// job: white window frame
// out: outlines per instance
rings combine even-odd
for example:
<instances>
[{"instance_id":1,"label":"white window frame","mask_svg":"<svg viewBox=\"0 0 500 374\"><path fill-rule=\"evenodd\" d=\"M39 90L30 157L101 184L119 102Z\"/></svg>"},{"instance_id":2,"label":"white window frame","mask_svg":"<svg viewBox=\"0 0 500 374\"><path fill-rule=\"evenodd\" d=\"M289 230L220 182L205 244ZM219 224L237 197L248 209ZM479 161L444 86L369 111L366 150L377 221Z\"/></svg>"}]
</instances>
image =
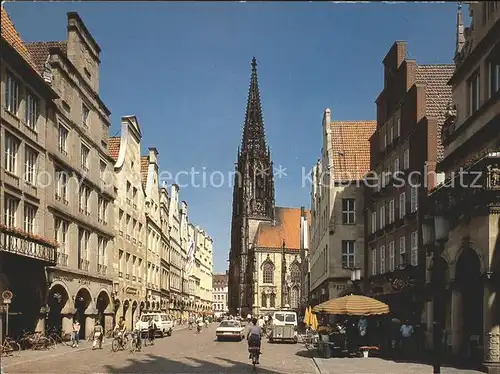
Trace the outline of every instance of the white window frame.
<instances>
[{"instance_id":1,"label":"white window frame","mask_svg":"<svg viewBox=\"0 0 500 374\"><path fill-rule=\"evenodd\" d=\"M389 271L394 271L395 269L395 242L393 241L392 240L389 244Z\"/></svg>"},{"instance_id":2,"label":"white window frame","mask_svg":"<svg viewBox=\"0 0 500 374\"><path fill-rule=\"evenodd\" d=\"M82 103L82 123L86 128L90 127L88 125L88 121L90 113L90 110L88 106L84 103Z\"/></svg>"},{"instance_id":3,"label":"white window frame","mask_svg":"<svg viewBox=\"0 0 500 374\"><path fill-rule=\"evenodd\" d=\"M67 192L69 177L68 173L65 170L58 168L56 170L56 195L63 200L63 202L67 201L67 196L68 196Z\"/></svg>"},{"instance_id":4,"label":"white window frame","mask_svg":"<svg viewBox=\"0 0 500 374\"><path fill-rule=\"evenodd\" d=\"M4 200L5 205L4 208L4 222L6 226L11 227L17 227L17 221L18 211L20 200L14 197L7 195L5 195Z\"/></svg>"},{"instance_id":5,"label":"white window frame","mask_svg":"<svg viewBox=\"0 0 500 374\"><path fill-rule=\"evenodd\" d=\"M372 212L371 215L371 232L372 234L376 232L377 230L377 212Z\"/></svg>"},{"instance_id":6,"label":"white window frame","mask_svg":"<svg viewBox=\"0 0 500 374\"><path fill-rule=\"evenodd\" d=\"M385 213L385 202L382 203L384 204L380 206L379 211L379 224L380 222L379 228L382 229L384 228L386 224Z\"/></svg>"},{"instance_id":7,"label":"white window frame","mask_svg":"<svg viewBox=\"0 0 500 374\"><path fill-rule=\"evenodd\" d=\"M488 93L489 93L488 97L491 98L494 94L500 90L500 62L496 61L489 61L488 64L488 68L489 72L488 77Z\"/></svg>"},{"instance_id":8,"label":"white window frame","mask_svg":"<svg viewBox=\"0 0 500 374\"><path fill-rule=\"evenodd\" d=\"M37 123L39 115L39 101L37 97L31 92L27 91L26 93L25 108L25 118L26 126L35 132L37 129Z\"/></svg>"},{"instance_id":9,"label":"white window frame","mask_svg":"<svg viewBox=\"0 0 500 374\"><path fill-rule=\"evenodd\" d=\"M412 186L410 187L411 199L411 206L410 208L412 213L416 212L418 209L418 187L416 186Z\"/></svg>"},{"instance_id":10,"label":"white window frame","mask_svg":"<svg viewBox=\"0 0 500 374\"><path fill-rule=\"evenodd\" d=\"M5 73L5 100L4 102L6 110L17 117L18 111L19 111L20 101L19 93L20 91L20 85L16 78L15 78L9 73Z\"/></svg>"},{"instance_id":11,"label":"white window frame","mask_svg":"<svg viewBox=\"0 0 500 374\"><path fill-rule=\"evenodd\" d=\"M406 194L403 190L399 196L399 219L403 219L405 217L406 213Z\"/></svg>"},{"instance_id":12,"label":"white window frame","mask_svg":"<svg viewBox=\"0 0 500 374\"><path fill-rule=\"evenodd\" d=\"M405 170L409 169L409 161L410 163L409 156L409 149L405 149L403 155L403 170Z\"/></svg>"},{"instance_id":13,"label":"white window frame","mask_svg":"<svg viewBox=\"0 0 500 374\"><path fill-rule=\"evenodd\" d=\"M353 268L355 266L356 254L356 241L352 240L343 240L341 246L342 244L342 267L345 269Z\"/></svg>"},{"instance_id":14,"label":"white window frame","mask_svg":"<svg viewBox=\"0 0 500 374\"><path fill-rule=\"evenodd\" d=\"M15 136L9 132L5 132L5 164L4 166L6 171L17 176L18 174L18 162L19 150L21 145L21 141Z\"/></svg>"},{"instance_id":15,"label":"white window frame","mask_svg":"<svg viewBox=\"0 0 500 374\"><path fill-rule=\"evenodd\" d=\"M59 151L67 155L68 149L68 142L70 130L65 126L63 124L59 122L58 133L58 143Z\"/></svg>"},{"instance_id":16,"label":"white window frame","mask_svg":"<svg viewBox=\"0 0 500 374\"><path fill-rule=\"evenodd\" d=\"M395 209L394 211L395 204L394 199L391 199L389 202L389 222L390 224L394 222L395 220Z\"/></svg>"},{"instance_id":17,"label":"white window frame","mask_svg":"<svg viewBox=\"0 0 500 374\"><path fill-rule=\"evenodd\" d=\"M397 125L396 126L396 137L399 137L401 133L401 119L399 116L396 121Z\"/></svg>"},{"instance_id":18,"label":"white window frame","mask_svg":"<svg viewBox=\"0 0 500 374\"><path fill-rule=\"evenodd\" d=\"M24 207L24 231L32 234L36 233L36 222L37 208L30 204L26 204L25 202Z\"/></svg>"},{"instance_id":19,"label":"white window frame","mask_svg":"<svg viewBox=\"0 0 500 374\"><path fill-rule=\"evenodd\" d=\"M417 266L418 264L418 231L413 231L411 234L411 265L413 266Z\"/></svg>"},{"instance_id":20,"label":"white window frame","mask_svg":"<svg viewBox=\"0 0 500 374\"><path fill-rule=\"evenodd\" d=\"M64 220L57 217L55 219L55 239L59 244L58 252L64 254L66 254L67 248L66 250L66 245L69 226L68 222Z\"/></svg>"},{"instance_id":21,"label":"white window frame","mask_svg":"<svg viewBox=\"0 0 500 374\"><path fill-rule=\"evenodd\" d=\"M399 254L402 255L406 253L406 236L401 236L399 240Z\"/></svg>"},{"instance_id":22,"label":"white window frame","mask_svg":"<svg viewBox=\"0 0 500 374\"><path fill-rule=\"evenodd\" d=\"M29 146L25 145L25 161L24 180L28 183L34 185L36 184L36 176L37 166L38 152Z\"/></svg>"},{"instance_id":23,"label":"white window frame","mask_svg":"<svg viewBox=\"0 0 500 374\"><path fill-rule=\"evenodd\" d=\"M394 172L399 172L400 170L400 168L399 157L396 157L394 161L394 165L393 166Z\"/></svg>"},{"instance_id":24,"label":"white window frame","mask_svg":"<svg viewBox=\"0 0 500 374\"><path fill-rule=\"evenodd\" d=\"M385 269L385 245L381 245L380 248L380 254L379 258L380 262L380 274L384 274L386 272Z\"/></svg>"},{"instance_id":25,"label":"white window frame","mask_svg":"<svg viewBox=\"0 0 500 374\"><path fill-rule=\"evenodd\" d=\"M345 224L355 224L356 222L356 203L355 199L347 198L346 199L342 199L342 223Z\"/></svg>"},{"instance_id":26,"label":"white window frame","mask_svg":"<svg viewBox=\"0 0 500 374\"><path fill-rule=\"evenodd\" d=\"M469 106L469 116L473 114L480 109L480 98L481 97L480 90L480 79L481 77L479 71L475 71L470 77L467 81L467 85ZM474 96L475 93L475 98Z\"/></svg>"},{"instance_id":27,"label":"white window frame","mask_svg":"<svg viewBox=\"0 0 500 374\"><path fill-rule=\"evenodd\" d=\"M85 144L81 143L81 167L86 171L90 170L89 169L89 163L90 151L90 147L86 146Z\"/></svg>"}]
</instances>

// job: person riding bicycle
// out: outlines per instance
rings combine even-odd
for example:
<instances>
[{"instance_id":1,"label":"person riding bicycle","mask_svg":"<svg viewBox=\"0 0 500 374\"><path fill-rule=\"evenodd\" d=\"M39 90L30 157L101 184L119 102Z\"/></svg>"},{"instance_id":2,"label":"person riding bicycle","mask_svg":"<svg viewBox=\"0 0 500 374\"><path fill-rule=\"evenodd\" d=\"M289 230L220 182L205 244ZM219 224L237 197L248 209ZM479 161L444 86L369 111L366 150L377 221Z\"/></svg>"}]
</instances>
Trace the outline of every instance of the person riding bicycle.
<instances>
[{"instance_id":1,"label":"person riding bicycle","mask_svg":"<svg viewBox=\"0 0 500 374\"><path fill-rule=\"evenodd\" d=\"M134 333L136 341L136 349L137 351L141 351L142 347L142 343L141 330L139 320L135 324L133 333Z\"/></svg>"},{"instance_id":2,"label":"person riding bicycle","mask_svg":"<svg viewBox=\"0 0 500 374\"><path fill-rule=\"evenodd\" d=\"M123 344L123 338L125 337L126 329L126 322L124 317L122 316L121 316L115 326L114 331L114 335L120 340L120 344Z\"/></svg>"},{"instance_id":3,"label":"person riding bicycle","mask_svg":"<svg viewBox=\"0 0 500 374\"><path fill-rule=\"evenodd\" d=\"M152 317L149 321L148 328L149 341L151 342L151 345L154 345L156 330L157 328L156 323L155 323L153 318Z\"/></svg>"},{"instance_id":4,"label":"person riding bicycle","mask_svg":"<svg viewBox=\"0 0 500 374\"><path fill-rule=\"evenodd\" d=\"M258 326L258 322L257 318L253 318L252 320L252 324L249 329L247 334L248 348L248 349L250 353L249 357L251 360L252 356L252 353L251 355L252 348L258 348L258 353L256 359L256 364L259 364L259 355L262 354L261 349L261 341L262 331L259 325Z\"/></svg>"}]
</instances>

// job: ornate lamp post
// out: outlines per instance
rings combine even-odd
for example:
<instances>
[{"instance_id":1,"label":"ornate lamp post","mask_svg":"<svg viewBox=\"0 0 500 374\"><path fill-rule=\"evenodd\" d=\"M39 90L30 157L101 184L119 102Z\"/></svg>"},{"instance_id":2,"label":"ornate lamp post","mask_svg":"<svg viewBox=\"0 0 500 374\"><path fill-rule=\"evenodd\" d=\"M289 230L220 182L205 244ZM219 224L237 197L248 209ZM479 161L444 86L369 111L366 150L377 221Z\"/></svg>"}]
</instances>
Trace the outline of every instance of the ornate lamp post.
<instances>
[{"instance_id":1,"label":"ornate lamp post","mask_svg":"<svg viewBox=\"0 0 500 374\"><path fill-rule=\"evenodd\" d=\"M362 293L360 289L359 285L361 278L361 269L358 267L354 267L350 269L351 271L351 281L353 285L354 291L356 294L360 294Z\"/></svg>"}]
</instances>

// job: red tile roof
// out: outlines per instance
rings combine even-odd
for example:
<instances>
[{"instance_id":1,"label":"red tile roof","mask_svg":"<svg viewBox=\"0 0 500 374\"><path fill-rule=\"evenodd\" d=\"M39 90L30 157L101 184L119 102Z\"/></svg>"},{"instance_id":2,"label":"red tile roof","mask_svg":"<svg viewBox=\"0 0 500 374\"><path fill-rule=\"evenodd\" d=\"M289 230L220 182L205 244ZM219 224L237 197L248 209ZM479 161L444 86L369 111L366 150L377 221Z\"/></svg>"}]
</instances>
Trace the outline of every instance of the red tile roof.
<instances>
[{"instance_id":1,"label":"red tile roof","mask_svg":"<svg viewBox=\"0 0 500 374\"><path fill-rule=\"evenodd\" d=\"M416 76L417 83L426 83L426 116L436 118L438 121L437 134L437 142L438 146L437 155L437 162L441 161L443 157L443 146L441 143L441 134L442 126L445 120L445 114L447 106L452 100L452 92L451 87L447 83L451 78L455 70L455 64L433 64L431 65L417 65Z\"/></svg>"},{"instance_id":2,"label":"red tile roof","mask_svg":"<svg viewBox=\"0 0 500 374\"><path fill-rule=\"evenodd\" d=\"M221 274L214 273L212 277L212 286L213 288L218 287L226 287L228 284L228 274L226 273L219 273Z\"/></svg>"},{"instance_id":3,"label":"red tile roof","mask_svg":"<svg viewBox=\"0 0 500 374\"><path fill-rule=\"evenodd\" d=\"M108 140L108 152L111 157L115 160L115 163L117 161L120 149L121 143L121 138L119 137L110 137Z\"/></svg>"},{"instance_id":4,"label":"red tile roof","mask_svg":"<svg viewBox=\"0 0 500 374\"><path fill-rule=\"evenodd\" d=\"M33 59L35 66L36 70L41 74L43 74L45 67L45 65L49 57L49 48L59 48L65 55L67 51L67 41L46 41L44 42L30 42L25 44L29 52Z\"/></svg>"},{"instance_id":5,"label":"red tile roof","mask_svg":"<svg viewBox=\"0 0 500 374\"><path fill-rule=\"evenodd\" d=\"M143 188L147 187L146 186L148 174L149 164L149 156L141 156L141 176Z\"/></svg>"},{"instance_id":6,"label":"red tile roof","mask_svg":"<svg viewBox=\"0 0 500 374\"><path fill-rule=\"evenodd\" d=\"M272 248L282 248L283 242L284 240L286 249L300 249L300 226L301 208L297 208L275 207L275 224L267 222L260 223L255 237L254 242L257 247ZM309 223L310 221L310 211L306 209L306 217Z\"/></svg>"},{"instance_id":7,"label":"red tile roof","mask_svg":"<svg viewBox=\"0 0 500 374\"><path fill-rule=\"evenodd\" d=\"M376 130L377 121L333 121L330 125L332 141L333 161L333 179L337 181L361 180L370 169L370 138Z\"/></svg>"},{"instance_id":8,"label":"red tile roof","mask_svg":"<svg viewBox=\"0 0 500 374\"><path fill-rule=\"evenodd\" d=\"M25 44L22 40L14 25L9 16L5 8L1 7L0 28L1 37L14 48L25 61L36 71L38 71L34 62Z\"/></svg>"}]
</instances>

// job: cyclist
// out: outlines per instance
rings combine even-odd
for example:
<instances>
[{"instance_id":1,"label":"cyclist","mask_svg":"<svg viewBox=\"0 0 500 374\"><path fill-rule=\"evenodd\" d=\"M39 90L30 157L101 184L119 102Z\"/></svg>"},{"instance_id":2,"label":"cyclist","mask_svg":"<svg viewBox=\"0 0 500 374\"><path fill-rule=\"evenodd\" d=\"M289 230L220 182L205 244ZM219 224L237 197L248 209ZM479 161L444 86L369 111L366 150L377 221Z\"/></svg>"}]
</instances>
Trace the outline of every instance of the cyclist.
<instances>
[{"instance_id":1,"label":"cyclist","mask_svg":"<svg viewBox=\"0 0 500 374\"><path fill-rule=\"evenodd\" d=\"M259 355L263 353L260 351L261 347L261 340L262 332L260 326L259 327L257 318L253 318L252 320L252 324L249 329L247 334L248 346L248 350L251 351L253 347L254 348L258 348L258 352L256 358L256 364L259 364ZM252 356L250 352L249 359L250 357L251 360Z\"/></svg>"},{"instance_id":2,"label":"cyclist","mask_svg":"<svg viewBox=\"0 0 500 374\"><path fill-rule=\"evenodd\" d=\"M122 316L121 316L115 326L114 331L116 338L117 336L119 340L121 345L123 345L123 338L125 337L126 329L126 322L124 317Z\"/></svg>"}]
</instances>

